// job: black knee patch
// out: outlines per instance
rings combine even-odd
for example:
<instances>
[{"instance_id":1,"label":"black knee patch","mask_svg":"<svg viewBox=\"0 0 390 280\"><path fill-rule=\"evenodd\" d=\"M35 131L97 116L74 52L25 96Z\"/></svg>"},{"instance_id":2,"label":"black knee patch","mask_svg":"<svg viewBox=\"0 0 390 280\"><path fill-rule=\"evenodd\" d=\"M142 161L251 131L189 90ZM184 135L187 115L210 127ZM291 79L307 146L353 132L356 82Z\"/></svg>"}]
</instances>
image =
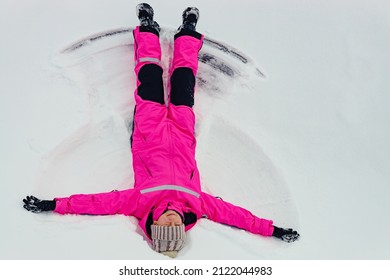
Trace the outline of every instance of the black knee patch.
<instances>
[{"instance_id":1,"label":"black knee patch","mask_svg":"<svg viewBox=\"0 0 390 280\"><path fill-rule=\"evenodd\" d=\"M164 94L163 81L162 77L163 71L161 67L155 64L145 64L140 70L138 74L138 79L141 83L138 87L138 94L143 100L147 100L159 103L164 105Z\"/></svg>"},{"instance_id":2,"label":"black knee patch","mask_svg":"<svg viewBox=\"0 0 390 280\"><path fill-rule=\"evenodd\" d=\"M185 67L175 69L171 77L171 87L170 100L172 104L177 105L185 105L189 107L193 107L194 103L194 98L195 78L192 69Z\"/></svg>"}]
</instances>

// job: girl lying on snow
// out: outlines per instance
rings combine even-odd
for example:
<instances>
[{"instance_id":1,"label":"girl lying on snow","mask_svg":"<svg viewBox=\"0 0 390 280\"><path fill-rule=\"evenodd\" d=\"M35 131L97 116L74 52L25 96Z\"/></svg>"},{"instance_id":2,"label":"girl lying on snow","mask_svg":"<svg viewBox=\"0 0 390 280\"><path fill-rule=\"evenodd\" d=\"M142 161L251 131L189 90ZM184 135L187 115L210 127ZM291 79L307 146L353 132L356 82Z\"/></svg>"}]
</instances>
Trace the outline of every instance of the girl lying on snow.
<instances>
[{"instance_id":1,"label":"girl lying on snow","mask_svg":"<svg viewBox=\"0 0 390 280\"><path fill-rule=\"evenodd\" d=\"M194 134L195 116L192 108L194 104L195 77L198 69L198 53L202 46L204 36L195 30L199 15L198 8L188 7L182 14L183 21L174 37L174 54L170 74L170 99L167 106L164 101L163 71L160 66L161 50L159 39L160 26L153 19L154 12L150 5L144 3L137 5L137 15L141 24L134 30L135 72L137 76L137 88L134 93L136 104L134 118L133 132L131 137L135 183L133 189L93 194L79 194L52 200L41 200L33 196L28 196L23 200L25 209L32 212L53 211L62 214L88 214L97 215L120 214L137 217L140 226L151 240L151 245L154 250L174 258L185 243L186 231L192 228L199 218L207 218L216 222L240 228L255 234L277 237L287 242L293 242L300 237L296 231L273 226L273 221L257 217L247 210L202 192L199 173L195 159L196 140Z\"/></svg>"}]
</instances>

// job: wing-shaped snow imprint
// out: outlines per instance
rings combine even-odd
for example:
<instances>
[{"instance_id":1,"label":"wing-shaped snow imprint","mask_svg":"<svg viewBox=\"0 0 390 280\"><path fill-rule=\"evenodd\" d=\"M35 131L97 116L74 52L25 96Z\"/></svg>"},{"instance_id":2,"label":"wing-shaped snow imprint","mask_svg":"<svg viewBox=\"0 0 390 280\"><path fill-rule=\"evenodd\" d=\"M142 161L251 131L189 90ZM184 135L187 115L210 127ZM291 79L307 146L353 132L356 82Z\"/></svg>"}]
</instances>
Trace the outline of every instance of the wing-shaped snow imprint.
<instances>
[{"instance_id":1,"label":"wing-shaped snow imprint","mask_svg":"<svg viewBox=\"0 0 390 280\"><path fill-rule=\"evenodd\" d=\"M72 193L90 193L118 188L128 187L132 185L131 155L128 142L129 132L125 130L132 122L134 103L132 95L135 87L132 28L122 28L91 35L64 48L56 58L55 62L70 80L88 95L90 121L58 145L44 160L43 174L40 178L38 194L45 187L45 194L64 195ZM229 190L240 188L240 195L235 196L236 191L232 192L236 203L258 210L267 215L277 216L274 208L283 209L284 217L291 221L285 213L295 213L287 187L270 160L255 141L236 127L223 120L210 116L212 127L206 128L199 141L198 161L206 190L229 199ZM235 84L245 84L249 80L265 77L248 56L228 45L206 37L199 58L199 69L197 79L196 99L197 130L201 130L199 125L210 111L210 104L231 94ZM175 31L163 28L160 34L160 40L162 48L162 65L165 70L169 68L172 59L173 39ZM248 174L245 178L239 178L244 165ZM244 200L252 197L256 197L253 204ZM64 179L57 183L59 175ZM165 76L170 71L163 71Z\"/></svg>"}]
</instances>

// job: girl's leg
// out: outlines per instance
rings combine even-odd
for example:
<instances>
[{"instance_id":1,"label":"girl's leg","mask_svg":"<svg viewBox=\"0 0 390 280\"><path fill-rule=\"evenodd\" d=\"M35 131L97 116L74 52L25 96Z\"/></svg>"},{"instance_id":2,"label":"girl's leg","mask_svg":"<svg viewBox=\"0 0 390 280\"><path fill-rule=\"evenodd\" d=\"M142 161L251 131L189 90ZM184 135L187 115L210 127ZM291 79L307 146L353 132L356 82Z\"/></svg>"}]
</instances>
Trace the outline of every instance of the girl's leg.
<instances>
[{"instance_id":1,"label":"girl's leg","mask_svg":"<svg viewBox=\"0 0 390 280\"><path fill-rule=\"evenodd\" d=\"M135 97L137 104L141 99L156 102L160 104L164 104L164 92L162 75L163 71L160 65L161 57L161 50L158 31L153 28L145 26L139 26L133 31L134 39L134 50L135 70L137 78L137 88L135 92Z\"/></svg>"},{"instance_id":2,"label":"girl's leg","mask_svg":"<svg viewBox=\"0 0 390 280\"><path fill-rule=\"evenodd\" d=\"M154 130L157 125L163 120L166 115L166 107L164 103L164 92L162 75L163 71L160 65L161 55L161 50L158 30L149 26L139 26L133 31L134 39L134 49L135 71L137 79L137 87L134 93L136 104L133 122L133 131L131 139L132 146L139 141L146 141L148 137Z\"/></svg>"},{"instance_id":3,"label":"girl's leg","mask_svg":"<svg viewBox=\"0 0 390 280\"><path fill-rule=\"evenodd\" d=\"M174 55L172 65L170 72L171 76L170 81L171 88L170 93L169 113L168 118L174 122L176 127L178 127L180 132L175 135L175 146L177 150L178 160L174 163L176 170L182 170L183 172L176 175L183 182L187 182L188 186L195 191L200 191L200 177L198 169L196 165L195 156L196 145L195 130L195 116L193 108L196 76L198 68L198 54L203 42L203 36L195 31L184 28L175 35L174 48Z\"/></svg>"}]
</instances>

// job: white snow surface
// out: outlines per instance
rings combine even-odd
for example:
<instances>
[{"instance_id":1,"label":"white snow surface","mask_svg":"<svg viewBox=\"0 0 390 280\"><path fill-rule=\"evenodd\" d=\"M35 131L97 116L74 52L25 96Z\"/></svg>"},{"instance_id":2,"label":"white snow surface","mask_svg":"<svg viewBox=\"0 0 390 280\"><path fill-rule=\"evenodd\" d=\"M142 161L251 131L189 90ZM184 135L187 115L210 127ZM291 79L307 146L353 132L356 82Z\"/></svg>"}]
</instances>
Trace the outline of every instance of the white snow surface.
<instances>
[{"instance_id":1,"label":"white snow surface","mask_svg":"<svg viewBox=\"0 0 390 280\"><path fill-rule=\"evenodd\" d=\"M249 210L258 216L273 220L276 226L297 228L301 235L300 240L292 244L256 235L203 219L189 232L187 244L176 258L181 260L208 259L390 259L390 108L390 2L377 0L307 1L298 0L248 1L223 5L221 1L160 1L148 1L154 7L156 19L163 29L161 38L165 68L169 65L172 35L181 21L181 13L188 6L197 6L201 12L197 30L208 38L223 43L249 58L249 62L244 64L205 44L201 52L214 53L221 61L231 65L238 73L232 79L201 63L198 74L207 82L197 86L196 106L198 148L196 154L204 190ZM135 12L136 1L71 0L67 1L20 1L0 0L0 77L1 151L0 166L1 202L0 259L167 259L151 250L139 229L135 218L122 216L80 216L51 213L33 214L22 208L22 198L31 194L45 200L80 193L92 193L131 188L133 183L132 163L129 142L135 82L131 31L95 40L87 40L111 31L135 28L138 22ZM69 50L81 41L87 43L77 49Z\"/></svg>"}]
</instances>

